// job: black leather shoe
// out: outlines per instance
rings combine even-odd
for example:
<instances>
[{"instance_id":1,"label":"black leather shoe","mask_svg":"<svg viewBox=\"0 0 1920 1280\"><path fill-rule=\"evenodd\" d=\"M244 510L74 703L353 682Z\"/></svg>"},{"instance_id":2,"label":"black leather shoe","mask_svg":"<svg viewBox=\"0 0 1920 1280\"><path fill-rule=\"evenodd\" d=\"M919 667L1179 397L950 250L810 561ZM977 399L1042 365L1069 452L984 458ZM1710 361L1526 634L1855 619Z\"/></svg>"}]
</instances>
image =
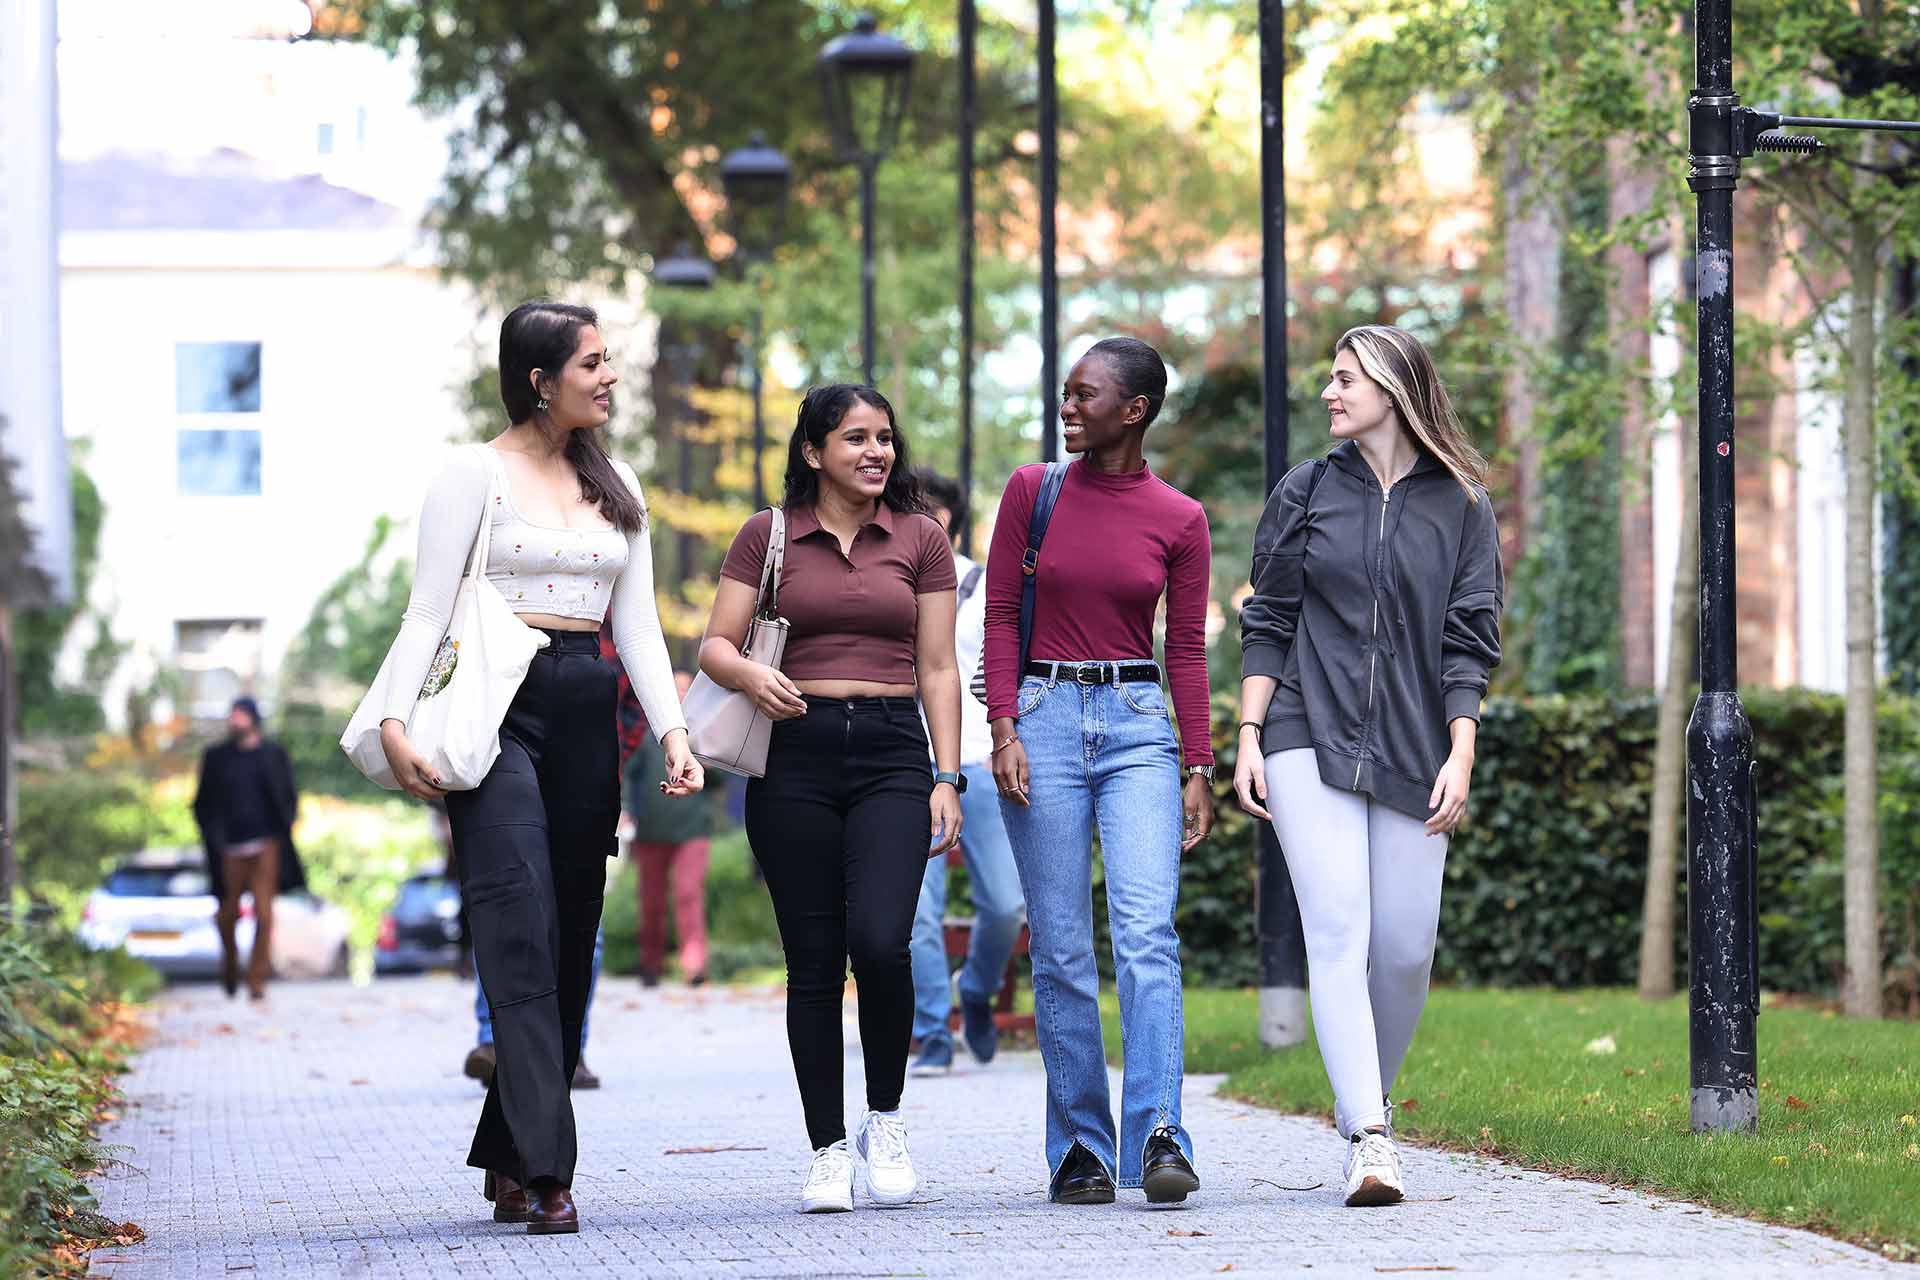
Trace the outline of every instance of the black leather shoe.
<instances>
[{"instance_id":1,"label":"black leather shoe","mask_svg":"<svg viewBox=\"0 0 1920 1280\"><path fill-rule=\"evenodd\" d=\"M1192 1166L1178 1145L1171 1128L1163 1127L1154 1131L1147 1143L1143 1161L1143 1184L1149 1203L1175 1203L1184 1201L1187 1195L1199 1189L1200 1181Z\"/></svg>"},{"instance_id":2,"label":"black leather shoe","mask_svg":"<svg viewBox=\"0 0 1920 1280\"><path fill-rule=\"evenodd\" d=\"M1068 1152L1054 1178L1050 1197L1054 1202L1064 1204L1109 1204L1115 1200L1114 1184L1097 1157L1082 1145L1075 1143Z\"/></svg>"}]
</instances>

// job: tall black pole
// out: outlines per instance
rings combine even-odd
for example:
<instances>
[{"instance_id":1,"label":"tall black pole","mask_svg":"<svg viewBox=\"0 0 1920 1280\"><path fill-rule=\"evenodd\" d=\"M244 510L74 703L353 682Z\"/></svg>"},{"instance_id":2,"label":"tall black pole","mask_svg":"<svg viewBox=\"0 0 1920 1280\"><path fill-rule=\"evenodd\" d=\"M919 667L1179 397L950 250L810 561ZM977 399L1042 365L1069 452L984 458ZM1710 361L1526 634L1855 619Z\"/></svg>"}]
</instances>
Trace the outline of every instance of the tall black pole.
<instances>
[{"instance_id":1,"label":"tall black pole","mask_svg":"<svg viewBox=\"0 0 1920 1280\"><path fill-rule=\"evenodd\" d=\"M763 412L762 360L763 305L756 295L752 314L751 353L752 365L751 380L753 419L753 502L755 512L765 506L764 459L765 434Z\"/></svg>"},{"instance_id":2,"label":"tall black pole","mask_svg":"<svg viewBox=\"0 0 1920 1280\"><path fill-rule=\"evenodd\" d=\"M1701 691L1688 727L1688 891L1690 990L1690 1126L1696 1131L1757 1131L1757 936L1751 727L1738 696L1735 593L1733 258L1732 200L1740 171L1732 74L1731 0L1696 0L1696 87L1689 101L1691 165L1689 184L1697 196L1696 299L1698 317Z\"/></svg>"},{"instance_id":3,"label":"tall black pole","mask_svg":"<svg viewBox=\"0 0 1920 1280\"><path fill-rule=\"evenodd\" d=\"M960 280L959 289L960 331L958 481L963 495L971 499L973 480L973 407L972 390L974 329L973 322L975 210L974 171L975 113L975 36L977 21L975 0L959 0L959 62L960 88L958 156L959 172ZM959 550L964 555L972 555L972 528L969 520L959 532Z\"/></svg>"},{"instance_id":4,"label":"tall black pole","mask_svg":"<svg viewBox=\"0 0 1920 1280\"><path fill-rule=\"evenodd\" d=\"M1058 361L1058 286L1056 252L1057 216L1057 88L1055 66L1055 6L1052 0L1039 0L1038 64L1039 80L1039 187L1040 217L1042 390L1042 459L1049 462L1058 458L1057 406L1060 393Z\"/></svg>"},{"instance_id":5,"label":"tall black pole","mask_svg":"<svg viewBox=\"0 0 1920 1280\"><path fill-rule=\"evenodd\" d=\"M1262 318L1265 481L1269 492L1278 485L1289 465L1289 378L1287 340L1286 215L1284 184L1283 94L1285 67L1284 0L1260 0L1258 8L1262 95L1261 148L1262 255L1263 273ZM1298 905L1281 846L1271 823L1258 823L1257 919L1260 977L1259 1032L1262 1043L1275 1049L1303 1042L1306 1028L1306 958Z\"/></svg>"},{"instance_id":6,"label":"tall black pole","mask_svg":"<svg viewBox=\"0 0 1920 1280\"><path fill-rule=\"evenodd\" d=\"M862 381L868 385L874 385L875 312L874 215L877 158L863 157L860 162L862 237L861 241L862 321Z\"/></svg>"}]
</instances>

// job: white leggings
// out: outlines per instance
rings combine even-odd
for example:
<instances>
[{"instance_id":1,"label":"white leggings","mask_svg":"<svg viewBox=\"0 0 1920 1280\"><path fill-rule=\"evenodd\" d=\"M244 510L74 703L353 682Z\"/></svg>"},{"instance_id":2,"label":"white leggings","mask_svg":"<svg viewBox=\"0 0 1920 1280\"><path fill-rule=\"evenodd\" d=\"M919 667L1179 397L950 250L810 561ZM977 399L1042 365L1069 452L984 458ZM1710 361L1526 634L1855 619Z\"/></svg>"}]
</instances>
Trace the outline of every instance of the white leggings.
<instances>
[{"instance_id":1,"label":"white leggings","mask_svg":"<svg viewBox=\"0 0 1920 1280\"><path fill-rule=\"evenodd\" d=\"M1291 749L1265 757L1267 801L1298 900L1308 960L1311 1009L1320 1051L1335 1095L1335 1122L1343 1138L1387 1121L1384 1100L1404 1060L1426 999L1434 951L1448 836L1428 836L1423 823L1360 794L1325 785L1311 749Z\"/></svg>"}]
</instances>

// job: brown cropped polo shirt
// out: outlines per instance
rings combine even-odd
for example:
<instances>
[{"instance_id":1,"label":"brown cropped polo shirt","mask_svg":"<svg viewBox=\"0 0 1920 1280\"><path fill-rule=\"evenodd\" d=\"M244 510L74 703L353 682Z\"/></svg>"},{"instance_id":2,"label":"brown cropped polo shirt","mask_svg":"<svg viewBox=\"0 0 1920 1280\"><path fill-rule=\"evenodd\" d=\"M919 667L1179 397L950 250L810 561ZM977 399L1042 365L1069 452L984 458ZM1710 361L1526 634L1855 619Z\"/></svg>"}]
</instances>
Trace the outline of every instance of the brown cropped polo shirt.
<instances>
[{"instance_id":1,"label":"brown cropped polo shirt","mask_svg":"<svg viewBox=\"0 0 1920 1280\"><path fill-rule=\"evenodd\" d=\"M922 514L899 515L879 503L875 515L858 530L849 555L843 553L836 535L820 526L812 506L786 511L787 537L780 585L779 612L791 624L781 670L792 680L856 680L898 685L916 684L914 659L919 595L957 588L951 544L935 520ZM748 520L735 537L720 574L758 589L772 520L764 510Z\"/></svg>"}]
</instances>

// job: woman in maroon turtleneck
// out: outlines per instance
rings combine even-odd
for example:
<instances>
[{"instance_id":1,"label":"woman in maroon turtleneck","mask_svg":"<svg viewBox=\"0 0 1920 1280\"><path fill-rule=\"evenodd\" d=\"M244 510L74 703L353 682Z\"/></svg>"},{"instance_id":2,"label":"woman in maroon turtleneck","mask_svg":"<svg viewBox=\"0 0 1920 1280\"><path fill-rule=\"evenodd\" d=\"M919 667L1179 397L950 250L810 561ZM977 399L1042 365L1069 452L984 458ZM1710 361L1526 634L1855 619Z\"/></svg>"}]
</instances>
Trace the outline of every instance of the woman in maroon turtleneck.
<instances>
[{"instance_id":1,"label":"woman in maroon turtleneck","mask_svg":"<svg viewBox=\"0 0 1920 1280\"><path fill-rule=\"evenodd\" d=\"M1023 663L1019 639L1023 564L1034 505L1047 469L1036 465L1015 471L1000 504L989 561L985 656L994 774L1028 907L1038 1036L1049 1077L1046 1144L1050 1200L1075 1204L1112 1202L1117 1186L1144 1188L1151 1202L1179 1201L1198 1188L1190 1136L1180 1124L1183 1022L1179 952L1174 923L1181 855L1206 835L1212 823L1208 684L1204 633L1210 574L1210 537L1204 510L1147 469L1142 440L1165 398L1166 368L1153 348L1135 338L1097 342L1068 374L1060 411L1068 463L1037 560L1030 646ZM1125 1060L1121 1123L1116 1143L1101 1033L1091 905L1091 832L1100 834L1120 998ZM1154 616L1163 594L1167 603L1165 668L1181 730L1176 742L1153 645Z\"/></svg>"}]
</instances>

